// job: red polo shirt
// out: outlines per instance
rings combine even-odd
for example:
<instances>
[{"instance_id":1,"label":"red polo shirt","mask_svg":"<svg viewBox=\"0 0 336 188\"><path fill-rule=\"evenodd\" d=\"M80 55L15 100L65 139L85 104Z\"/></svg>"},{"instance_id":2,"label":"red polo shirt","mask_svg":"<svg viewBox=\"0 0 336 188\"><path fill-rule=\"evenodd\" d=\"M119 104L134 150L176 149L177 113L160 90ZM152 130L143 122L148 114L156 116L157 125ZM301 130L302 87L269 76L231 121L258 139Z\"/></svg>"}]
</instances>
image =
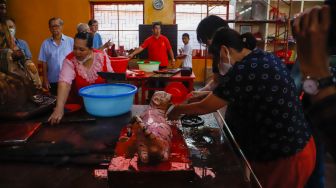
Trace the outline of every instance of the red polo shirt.
<instances>
[{"instance_id":1,"label":"red polo shirt","mask_svg":"<svg viewBox=\"0 0 336 188\"><path fill-rule=\"evenodd\" d=\"M149 60L157 61L161 62L160 65L161 66L168 66L168 58L167 51L171 49L172 48L168 39L168 38L161 34L158 38L155 38L152 34L152 36L147 38L141 46L143 49L148 48L148 52Z\"/></svg>"}]
</instances>

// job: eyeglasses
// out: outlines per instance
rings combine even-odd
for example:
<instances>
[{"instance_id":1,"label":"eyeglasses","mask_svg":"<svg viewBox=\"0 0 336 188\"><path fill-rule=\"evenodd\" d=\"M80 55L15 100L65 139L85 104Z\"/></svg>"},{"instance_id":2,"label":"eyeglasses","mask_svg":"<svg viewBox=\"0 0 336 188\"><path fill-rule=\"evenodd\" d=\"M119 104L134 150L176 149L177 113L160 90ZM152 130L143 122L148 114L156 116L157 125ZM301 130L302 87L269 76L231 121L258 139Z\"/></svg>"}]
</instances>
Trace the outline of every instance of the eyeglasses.
<instances>
[{"instance_id":1,"label":"eyeglasses","mask_svg":"<svg viewBox=\"0 0 336 188\"><path fill-rule=\"evenodd\" d=\"M61 27L61 25L50 25L50 28L57 28Z\"/></svg>"}]
</instances>

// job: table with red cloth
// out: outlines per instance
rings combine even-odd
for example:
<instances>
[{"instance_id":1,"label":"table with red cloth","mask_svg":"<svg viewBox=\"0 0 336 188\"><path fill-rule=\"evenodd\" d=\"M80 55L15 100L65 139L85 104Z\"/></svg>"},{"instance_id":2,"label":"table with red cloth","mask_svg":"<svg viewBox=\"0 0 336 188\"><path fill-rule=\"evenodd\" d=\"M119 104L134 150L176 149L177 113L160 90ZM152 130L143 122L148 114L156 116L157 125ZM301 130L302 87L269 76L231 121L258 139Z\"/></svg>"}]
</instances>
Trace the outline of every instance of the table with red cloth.
<instances>
[{"instance_id":1,"label":"table with red cloth","mask_svg":"<svg viewBox=\"0 0 336 188\"><path fill-rule=\"evenodd\" d=\"M182 76L180 72L173 75L169 77L164 76L160 77L155 77L153 76L157 73L149 72L145 72L145 74L143 75L131 74L127 74L127 81L129 81L134 85L141 89L141 99L140 104L145 104L146 98L146 92L150 90L154 90L156 91L160 90L164 90L164 88L156 88L149 85L148 82L156 79L168 82L187 82L188 84L188 90L189 92L193 91L193 87L195 76L194 72L189 76ZM135 104L139 104L138 98L138 94L136 94L135 99Z\"/></svg>"}]
</instances>

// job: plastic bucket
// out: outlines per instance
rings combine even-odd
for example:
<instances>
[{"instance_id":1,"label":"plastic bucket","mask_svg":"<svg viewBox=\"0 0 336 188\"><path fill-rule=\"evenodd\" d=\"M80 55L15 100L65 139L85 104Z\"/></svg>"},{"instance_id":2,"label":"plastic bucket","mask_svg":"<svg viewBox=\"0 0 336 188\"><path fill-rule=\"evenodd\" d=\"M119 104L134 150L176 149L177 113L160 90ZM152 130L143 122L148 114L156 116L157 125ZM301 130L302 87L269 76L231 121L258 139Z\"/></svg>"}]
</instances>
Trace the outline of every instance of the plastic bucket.
<instances>
[{"instance_id":1,"label":"plastic bucket","mask_svg":"<svg viewBox=\"0 0 336 188\"><path fill-rule=\"evenodd\" d=\"M139 67L139 69L144 71L147 72L151 72L159 70L159 68L160 62L154 61L144 62L146 61L138 61L137 63Z\"/></svg>"},{"instance_id":2,"label":"plastic bucket","mask_svg":"<svg viewBox=\"0 0 336 188\"><path fill-rule=\"evenodd\" d=\"M105 117L109 117L116 116L123 114L130 111L133 104L134 95L137 91L137 87L133 85L127 84L119 84L97 84L81 88L79 91L79 95L83 97L84 105L87 112L95 116Z\"/></svg>"},{"instance_id":3,"label":"plastic bucket","mask_svg":"<svg viewBox=\"0 0 336 188\"><path fill-rule=\"evenodd\" d=\"M125 57L110 57L111 65L114 71L114 72L119 73L125 73L128 65L129 58Z\"/></svg>"}]
</instances>

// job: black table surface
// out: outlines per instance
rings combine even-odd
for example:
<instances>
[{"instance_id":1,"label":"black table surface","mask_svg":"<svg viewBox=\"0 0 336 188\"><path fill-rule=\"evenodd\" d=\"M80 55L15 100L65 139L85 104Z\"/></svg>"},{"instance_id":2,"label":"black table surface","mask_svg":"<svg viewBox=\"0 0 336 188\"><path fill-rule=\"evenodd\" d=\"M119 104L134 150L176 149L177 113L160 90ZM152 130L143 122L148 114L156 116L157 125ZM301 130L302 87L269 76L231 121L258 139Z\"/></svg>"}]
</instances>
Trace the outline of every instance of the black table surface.
<instances>
[{"instance_id":1,"label":"black table surface","mask_svg":"<svg viewBox=\"0 0 336 188\"><path fill-rule=\"evenodd\" d=\"M105 118L96 118L95 122L64 123L56 126L52 126L47 124L43 124L26 143L21 144L0 146L0 188L7 187L13 188L18 187L32 187L36 188L43 187L59 188L76 187L108 187L107 179L99 179L93 176L94 169L106 169L108 164L112 158L114 149L121 129L127 125L133 115L141 114L147 107L143 105L134 105L131 112L117 117ZM215 147L209 150L211 154L207 158L210 162L206 164L207 168L214 171L216 178L203 177L202 186L198 183L199 187L247 187L247 183L244 181L241 161L233 151L230 143L224 138L220 138L221 142L220 147ZM218 126L215 115L211 114L202 116L206 123L214 127ZM65 116L64 119L81 118L87 119L88 115L82 111ZM196 158L195 162L192 158L194 167L204 167L205 165ZM47 117L48 113L45 117L39 117L26 121L44 121ZM7 123L13 123L6 121L1 121L0 124ZM194 184L189 187L195 187Z\"/></svg>"}]
</instances>

